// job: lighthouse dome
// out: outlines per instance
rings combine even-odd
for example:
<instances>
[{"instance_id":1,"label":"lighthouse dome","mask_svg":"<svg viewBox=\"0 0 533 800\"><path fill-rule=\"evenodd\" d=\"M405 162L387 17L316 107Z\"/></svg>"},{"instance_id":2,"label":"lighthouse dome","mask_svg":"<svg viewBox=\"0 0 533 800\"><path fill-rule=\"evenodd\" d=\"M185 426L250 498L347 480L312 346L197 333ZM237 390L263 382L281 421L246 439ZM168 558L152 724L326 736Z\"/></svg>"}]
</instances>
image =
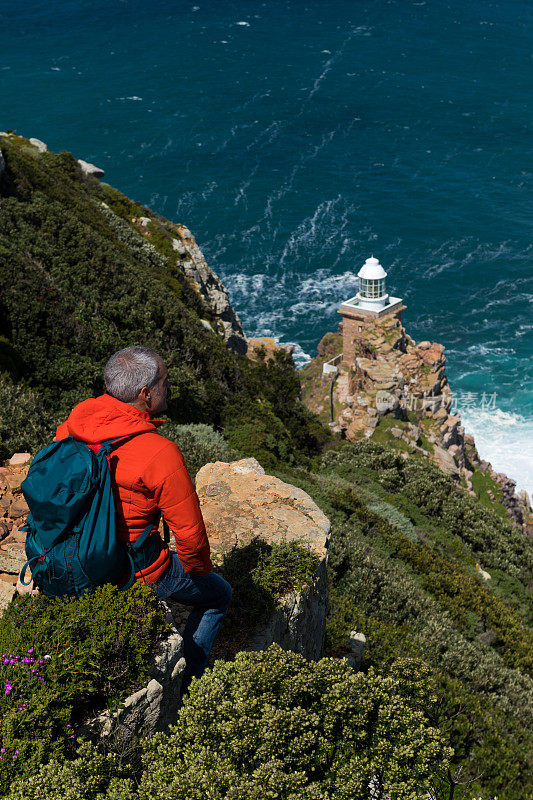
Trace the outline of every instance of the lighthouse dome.
<instances>
[{"instance_id":1,"label":"lighthouse dome","mask_svg":"<svg viewBox=\"0 0 533 800\"><path fill-rule=\"evenodd\" d=\"M359 272L357 277L364 279L369 279L374 280L386 278L387 274L381 265L378 259L372 256L373 257L367 258L363 266Z\"/></svg>"}]
</instances>

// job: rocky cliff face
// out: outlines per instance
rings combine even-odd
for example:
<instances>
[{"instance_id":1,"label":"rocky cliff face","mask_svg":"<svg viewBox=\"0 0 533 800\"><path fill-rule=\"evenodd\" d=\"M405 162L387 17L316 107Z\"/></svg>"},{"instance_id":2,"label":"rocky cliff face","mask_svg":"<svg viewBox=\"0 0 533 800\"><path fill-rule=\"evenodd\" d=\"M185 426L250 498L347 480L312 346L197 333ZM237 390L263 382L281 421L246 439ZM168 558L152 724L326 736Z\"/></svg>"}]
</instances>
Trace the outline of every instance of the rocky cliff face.
<instances>
[{"instance_id":1,"label":"rocky cliff face","mask_svg":"<svg viewBox=\"0 0 533 800\"><path fill-rule=\"evenodd\" d=\"M318 348L319 355L302 372L303 399L309 408L328 420L332 429L350 440L371 437L406 453L417 453L434 461L444 472L453 476L472 494L479 497L483 490L489 501L498 503L517 524L524 525L531 511L527 497L515 495L515 483L504 475L495 472L490 465L479 458L473 437L465 433L459 413L453 411L453 399L446 375L446 360L442 344L426 341L415 343L398 320L390 315L378 319L364 330L356 344L358 354L354 368L343 365L341 359L334 359L342 352L342 334L326 334ZM324 374L323 365L328 362L335 362L335 370Z\"/></svg>"},{"instance_id":2,"label":"rocky cliff face","mask_svg":"<svg viewBox=\"0 0 533 800\"><path fill-rule=\"evenodd\" d=\"M183 272L189 277L212 310L219 323L220 329L229 348L240 354L245 354L247 350L246 340L240 319L232 307L229 298L228 292L218 277L208 266L204 256L189 229L182 225L176 225L176 231L179 237L173 241L173 245L180 254Z\"/></svg>"},{"instance_id":3,"label":"rocky cliff face","mask_svg":"<svg viewBox=\"0 0 533 800\"><path fill-rule=\"evenodd\" d=\"M171 246L170 257L188 278L202 298L216 320L214 325L207 320L203 320L204 325L221 334L230 350L245 355L247 351L247 342L240 319L232 307L227 290L216 274L210 269L202 252L198 246L192 233L185 225L172 223L152 212L149 216L132 218L131 223L146 239L149 244L151 239L157 241L160 247Z\"/></svg>"},{"instance_id":4,"label":"rocky cliff face","mask_svg":"<svg viewBox=\"0 0 533 800\"><path fill-rule=\"evenodd\" d=\"M327 550L331 526L327 517L304 491L267 474L253 457L230 463L217 462L205 465L196 475L196 486L211 546L215 553L222 554L237 546L247 545L254 537L259 537L269 543L277 543L294 541L310 547L318 557L315 581L284 597L271 619L252 634L246 649L261 650L275 642L308 658L321 658L325 632L327 597Z\"/></svg>"}]
</instances>

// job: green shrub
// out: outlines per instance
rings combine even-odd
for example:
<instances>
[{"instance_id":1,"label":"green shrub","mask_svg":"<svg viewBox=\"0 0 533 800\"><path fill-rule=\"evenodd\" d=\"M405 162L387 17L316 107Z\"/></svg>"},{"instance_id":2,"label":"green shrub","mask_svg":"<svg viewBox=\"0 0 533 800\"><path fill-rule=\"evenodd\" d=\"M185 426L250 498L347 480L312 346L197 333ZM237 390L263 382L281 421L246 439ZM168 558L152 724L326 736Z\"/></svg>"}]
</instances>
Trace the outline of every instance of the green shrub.
<instances>
[{"instance_id":1,"label":"green shrub","mask_svg":"<svg viewBox=\"0 0 533 800\"><path fill-rule=\"evenodd\" d=\"M481 787L504 800L522 800L533 795L530 728L533 723L533 683L517 669L506 667L496 652L477 635L471 641L459 631L449 615L421 587L419 577L398 559L377 553L372 536L364 537L360 528L351 521L338 525L333 534L330 549L330 582L335 588L331 595L327 631L329 648L335 648L343 644L350 630L358 629L368 637L363 657L363 668L374 667L385 674L395 658L419 653L430 666L439 687L439 700L435 721L447 736L458 756L453 759L454 771L461 768L464 780L472 781L472 792L477 786L478 794L457 790L454 797L478 797Z\"/></svg>"},{"instance_id":2,"label":"green shrub","mask_svg":"<svg viewBox=\"0 0 533 800\"><path fill-rule=\"evenodd\" d=\"M233 592L232 601L224 623L223 634L228 637L249 633L255 625L266 619L275 608L279 600L289 592L300 589L303 585L311 583L315 577L318 559L315 553L307 546L293 542L271 544L258 537L245 546L237 546L224 555L222 570L224 576L232 586Z\"/></svg>"},{"instance_id":3,"label":"green shrub","mask_svg":"<svg viewBox=\"0 0 533 800\"><path fill-rule=\"evenodd\" d=\"M369 493L368 495L363 495L366 505L371 511L384 519L394 527L401 531L407 538L414 542L418 541L415 527L412 522L393 505Z\"/></svg>"},{"instance_id":4,"label":"green shrub","mask_svg":"<svg viewBox=\"0 0 533 800\"><path fill-rule=\"evenodd\" d=\"M295 449L290 435L282 421L273 412L271 408L263 403L253 403L250 408L240 406L238 410L233 408L227 414L225 422L225 434L230 445L243 456L254 456L266 470L275 468L279 461L283 462L294 463L296 459Z\"/></svg>"},{"instance_id":5,"label":"green shrub","mask_svg":"<svg viewBox=\"0 0 533 800\"><path fill-rule=\"evenodd\" d=\"M405 459L393 451L371 441L362 441L348 444L336 451L327 453L322 460L322 468L326 474L340 477L351 483L364 481L369 478L381 485L389 492L396 492L395 503L405 515L407 511L412 517L424 523L441 527L451 539L457 538L482 560L486 568L496 568L525 583L529 581L530 566L533 560L533 548L521 531L508 521L500 518L498 514L481 506L478 501L462 490L453 479L440 471L436 465L413 457Z\"/></svg>"},{"instance_id":6,"label":"green shrub","mask_svg":"<svg viewBox=\"0 0 533 800\"><path fill-rule=\"evenodd\" d=\"M79 600L19 597L9 605L0 620L0 736L4 750L0 764L0 795L16 776L31 774L39 764L52 758L73 757L76 745L76 732L85 719L141 687L146 679L149 656L165 626L158 602L154 594L145 585L137 584L125 593L107 585Z\"/></svg>"},{"instance_id":7,"label":"green shrub","mask_svg":"<svg viewBox=\"0 0 533 800\"><path fill-rule=\"evenodd\" d=\"M414 800L425 792L446 765L451 753L427 718L434 704L433 688L424 664L416 660L394 662L388 677L353 672L343 660L327 659L309 663L300 656L273 646L263 653L240 653L235 662L219 662L198 681L194 681L175 728L144 743L144 771L138 788L113 755L102 756L95 747L84 743L70 762L53 761L23 781L14 782L5 800L128 800L137 797L147 800L269 800L368 800L370 783L384 800Z\"/></svg>"},{"instance_id":8,"label":"green shrub","mask_svg":"<svg viewBox=\"0 0 533 800\"><path fill-rule=\"evenodd\" d=\"M230 447L222 435L211 426L204 424L177 425L168 421L161 430L163 435L177 443L183 455L190 475L193 480L201 467L208 463L218 461L228 462L237 459L237 454Z\"/></svg>"},{"instance_id":9,"label":"green shrub","mask_svg":"<svg viewBox=\"0 0 533 800\"><path fill-rule=\"evenodd\" d=\"M216 662L214 669L192 685L190 695L180 712L177 726L168 734L159 734L147 743L140 794L146 800L259 800L271 798L282 800L368 800L370 783L380 790L382 800L413 800L429 788L430 779L451 757L438 731L431 727L427 715L432 705L428 671L421 662L396 662L388 678L352 672L344 660L326 659L311 663L274 645L263 653L240 653L234 662Z\"/></svg>"},{"instance_id":10,"label":"green shrub","mask_svg":"<svg viewBox=\"0 0 533 800\"><path fill-rule=\"evenodd\" d=\"M85 741L79 748L76 757L69 761L52 759L48 764L39 766L34 773L14 782L3 800L56 800L108 800L130 800L137 795L134 781L128 775L126 768L120 766L116 757L112 754L103 755L95 746Z\"/></svg>"},{"instance_id":11,"label":"green shrub","mask_svg":"<svg viewBox=\"0 0 533 800\"><path fill-rule=\"evenodd\" d=\"M15 383L5 375L0 375L0 461L5 459L17 452L29 452L33 454L54 439L56 426L52 415L46 407L42 399L36 392L21 385Z\"/></svg>"}]
</instances>

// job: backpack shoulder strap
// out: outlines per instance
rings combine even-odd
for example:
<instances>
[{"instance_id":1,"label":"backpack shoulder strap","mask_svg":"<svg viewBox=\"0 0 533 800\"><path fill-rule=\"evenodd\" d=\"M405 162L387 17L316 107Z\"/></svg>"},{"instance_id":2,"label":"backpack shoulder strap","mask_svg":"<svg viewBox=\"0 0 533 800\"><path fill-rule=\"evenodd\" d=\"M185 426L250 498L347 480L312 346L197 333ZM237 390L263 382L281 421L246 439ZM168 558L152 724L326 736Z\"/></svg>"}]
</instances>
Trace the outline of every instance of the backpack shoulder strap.
<instances>
[{"instance_id":1,"label":"backpack shoulder strap","mask_svg":"<svg viewBox=\"0 0 533 800\"><path fill-rule=\"evenodd\" d=\"M104 449L106 455L109 455L113 449L115 447L137 436L141 435L147 431L139 431L141 432L136 432L123 436L112 439L103 440L100 444L100 448L99 453L101 449Z\"/></svg>"}]
</instances>

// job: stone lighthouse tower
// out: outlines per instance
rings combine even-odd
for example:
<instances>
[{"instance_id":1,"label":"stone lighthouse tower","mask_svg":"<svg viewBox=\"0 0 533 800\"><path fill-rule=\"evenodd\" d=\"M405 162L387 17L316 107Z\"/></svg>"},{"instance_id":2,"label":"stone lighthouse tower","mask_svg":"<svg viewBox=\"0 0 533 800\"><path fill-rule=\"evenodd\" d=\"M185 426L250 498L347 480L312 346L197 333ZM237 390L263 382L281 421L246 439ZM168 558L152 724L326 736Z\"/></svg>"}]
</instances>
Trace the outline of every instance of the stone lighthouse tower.
<instances>
[{"instance_id":1,"label":"stone lighthouse tower","mask_svg":"<svg viewBox=\"0 0 533 800\"><path fill-rule=\"evenodd\" d=\"M405 307L400 298L388 296L386 288L386 280L387 274L377 258L372 256L365 261L358 274L359 290L354 297L342 303L339 313L342 317L343 343L343 364L348 366L356 364L356 344L366 328L380 318L391 315L401 322L401 314Z\"/></svg>"}]
</instances>

